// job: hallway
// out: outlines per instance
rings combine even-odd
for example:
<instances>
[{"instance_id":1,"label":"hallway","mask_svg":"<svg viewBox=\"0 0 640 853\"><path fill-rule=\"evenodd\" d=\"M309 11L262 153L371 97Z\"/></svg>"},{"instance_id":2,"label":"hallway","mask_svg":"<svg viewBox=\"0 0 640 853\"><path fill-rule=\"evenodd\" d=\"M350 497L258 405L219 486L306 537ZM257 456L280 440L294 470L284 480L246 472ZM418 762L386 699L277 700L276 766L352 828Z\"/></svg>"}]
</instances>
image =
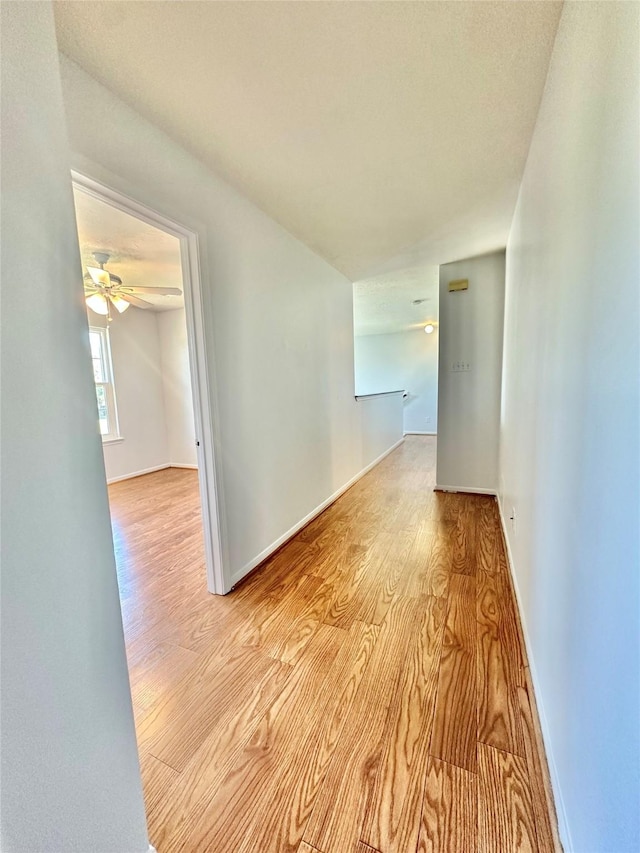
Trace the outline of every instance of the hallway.
<instances>
[{"instance_id":1,"label":"hallway","mask_svg":"<svg viewBox=\"0 0 640 853\"><path fill-rule=\"evenodd\" d=\"M168 470L112 485L110 494L133 699L151 841L160 853L179 850L219 853L315 853L408 853L413 851L506 853L556 850L530 700L531 693L495 501L488 497L434 493L435 438L411 436L227 597L206 594L196 472Z\"/></svg>"}]
</instances>

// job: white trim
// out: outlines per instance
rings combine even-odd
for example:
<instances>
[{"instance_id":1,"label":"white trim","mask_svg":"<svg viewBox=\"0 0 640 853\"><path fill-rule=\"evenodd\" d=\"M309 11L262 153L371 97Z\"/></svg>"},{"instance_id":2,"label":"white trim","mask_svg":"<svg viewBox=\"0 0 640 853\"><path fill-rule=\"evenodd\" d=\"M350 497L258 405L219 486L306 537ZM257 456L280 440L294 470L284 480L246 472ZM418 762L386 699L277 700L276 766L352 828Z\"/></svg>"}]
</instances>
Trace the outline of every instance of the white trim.
<instances>
[{"instance_id":1,"label":"white trim","mask_svg":"<svg viewBox=\"0 0 640 853\"><path fill-rule=\"evenodd\" d=\"M517 603L530 673L538 712L546 756L549 768L560 837L565 853L570 853L574 850L556 764L551 747L551 738L534 661L531 644L527 629L521 595L514 569L514 561L510 543L507 533L507 527L500 495L498 495L497 500L501 525L507 553L507 560Z\"/></svg>"},{"instance_id":2,"label":"white trim","mask_svg":"<svg viewBox=\"0 0 640 853\"><path fill-rule=\"evenodd\" d=\"M223 505L221 483L216 471L216 418L215 379L211 374L210 361L207 357L197 232L186 227L131 198L127 194L72 169L71 175L74 186L89 195L176 237L180 240L182 270L194 416L196 430L199 482L208 585L209 592L223 594L231 587L223 560L223 522L220 509ZM87 172L88 162L83 159L82 171Z\"/></svg>"},{"instance_id":3,"label":"white trim","mask_svg":"<svg viewBox=\"0 0 640 853\"><path fill-rule=\"evenodd\" d=\"M261 563L275 551L295 535L299 531L339 498L347 490L404 442L404 438L401 438L330 496L285 533L239 570L231 576L233 585L237 584L244 577Z\"/></svg>"},{"instance_id":4,"label":"white trim","mask_svg":"<svg viewBox=\"0 0 640 853\"><path fill-rule=\"evenodd\" d=\"M107 484L111 484L122 481L135 478L147 474L166 469L170 467L169 463L163 464L123 475L107 479Z\"/></svg>"},{"instance_id":5,"label":"white trim","mask_svg":"<svg viewBox=\"0 0 640 853\"><path fill-rule=\"evenodd\" d=\"M125 440L123 436L116 436L118 437L108 438L107 439L103 438L102 441L103 446L115 444L122 442Z\"/></svg>"},{"instance_id":6,"label":"white trim","mask_svg":"<svg viewBox=\"0 0 640 853\"><path fill-rule=\"evenodd\" d=\"M157 853L156 848L150 844L149 844L147 853Z\"/></svg>"},{"instance_id":7,"label":"white trim","mask_svg":"<svg viewBox=\"0 0 640 853\"><path fill-rule=\"evenodd\" d=\"M497 491L494 489L490 489L479 487L449 486L436 484L435 491L455 493L457 492L464 493L497 496Z\"/></svg>"},{"instance_id":8,"label":"white trim","mask_svg":"<svg viewBox=\"0 0 640 853\"><path fill-rule=\"evenodd\" d=\"M171 468L182 469L191 469L198 470L198 466L195 464L166 463L152 467L116 477L107 479L107 484L110 484L138 477L150 473ZM124 439L116 439L112 441L121 441Z\"/></svg>"},{"instance_id":9,"label":"white trim","mask_svg":"<svg viewBox=\"0 0 640 853\"><path fill-rule=\"evenodd\" d=\"M438 435L436 431L422 431L408 430L403 433L405 435L415 435L434 436Z\"/></svg>"}]
</instances>

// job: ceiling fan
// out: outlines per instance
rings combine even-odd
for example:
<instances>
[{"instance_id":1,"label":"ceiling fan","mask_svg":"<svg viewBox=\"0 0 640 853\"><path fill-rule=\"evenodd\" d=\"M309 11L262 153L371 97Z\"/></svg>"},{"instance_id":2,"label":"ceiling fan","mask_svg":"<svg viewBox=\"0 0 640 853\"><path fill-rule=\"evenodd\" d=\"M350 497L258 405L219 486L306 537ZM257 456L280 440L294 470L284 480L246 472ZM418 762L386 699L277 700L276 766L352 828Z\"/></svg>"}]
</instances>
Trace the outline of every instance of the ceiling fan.
<instances>
[{"instance_id":1,"label":"ceiling fan","mask_svg":"<svg viewBox=\"0 0 640 853\"><path fill-rule=\"evenodd\" d=\"M181 295L182 291L178 288L172 287L165 287L125 285L120 277L104 269L105 264L109 261L110 255L103 252L94 252L93 255L99 267L87 267L87 273L84 277L85 300L88 307L96 313L106 316L111 321L111 306L115 307L119 313L123 313L131 305L144 309L154 308L152 304L140 298L137 294L146 295L150 294L159 295Z\"/></svg>"}]
</instances>

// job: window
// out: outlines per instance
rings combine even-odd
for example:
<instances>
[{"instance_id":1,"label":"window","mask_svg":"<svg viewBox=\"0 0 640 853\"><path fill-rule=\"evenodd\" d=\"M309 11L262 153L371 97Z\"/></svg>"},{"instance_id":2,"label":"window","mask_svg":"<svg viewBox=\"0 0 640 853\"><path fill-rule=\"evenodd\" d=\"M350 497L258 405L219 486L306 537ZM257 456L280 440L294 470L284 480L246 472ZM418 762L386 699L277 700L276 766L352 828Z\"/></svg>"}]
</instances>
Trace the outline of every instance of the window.
<instances>
[{"instance_id":1,"label":"window","mask_svg":"<svg viewBox=\"0 0 640 853\"><path fill-rule=\"evenodd\" d=\"M120 438L118 425L116 404L108 332L107 328L89 327L90 343L94 377L96 389L98 416L100 431L103 442L113 441Z\"/></svg>"}]
</instances>

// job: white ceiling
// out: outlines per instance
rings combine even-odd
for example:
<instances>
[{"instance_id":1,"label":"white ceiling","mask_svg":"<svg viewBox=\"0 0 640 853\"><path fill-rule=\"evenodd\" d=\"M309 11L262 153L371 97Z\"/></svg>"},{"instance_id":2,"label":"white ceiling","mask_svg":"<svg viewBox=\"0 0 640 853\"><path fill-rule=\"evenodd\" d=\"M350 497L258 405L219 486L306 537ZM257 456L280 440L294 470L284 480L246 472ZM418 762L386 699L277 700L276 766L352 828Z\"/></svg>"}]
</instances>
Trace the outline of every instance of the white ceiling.
<instances>
[{"instance_id":1,"label":"white ceiling","mask_svg":"<svg viewBox=\"0 0 640 853\"><path fill-rule=\"evenodd\" d=\"M416 262L441 263L504 247L543 88L561 6L559 2L295 2L156 2L59 0L54 5L60 49L230 182L352 280Z\"/></svg>"},{"instance_id":2,"label":"white ceiling","mask_svg":"<svg viewBox=\"0 0 640 853\"><path fill-rule=\"evenodd\" d=\"M439 270L437 266L407 268L394 273L354 283L354 331L356 336L386 334L422 328L429 322L437 323L438 313ZM417 306L412 303L417 299L426 300Z\"/></svg>"},{"instance_id":3,"label":"white ceiling","mask_svg":"<svg viewBox=\"0 0 640 853\"><path fill-rule=\"evenodd\" d=\"M105 267L111 272L120 276L125 284L136 286L161 286L182 288L182 277L179 239L101 201L77 188L73 188L82 264L85 273L87 266L97 266L92 254L95 250L107 252L111 257ZM154 311L178 309L184 306L184 296L143 295L139 297L152 304Z\"/></svg>"}]
</instances>

